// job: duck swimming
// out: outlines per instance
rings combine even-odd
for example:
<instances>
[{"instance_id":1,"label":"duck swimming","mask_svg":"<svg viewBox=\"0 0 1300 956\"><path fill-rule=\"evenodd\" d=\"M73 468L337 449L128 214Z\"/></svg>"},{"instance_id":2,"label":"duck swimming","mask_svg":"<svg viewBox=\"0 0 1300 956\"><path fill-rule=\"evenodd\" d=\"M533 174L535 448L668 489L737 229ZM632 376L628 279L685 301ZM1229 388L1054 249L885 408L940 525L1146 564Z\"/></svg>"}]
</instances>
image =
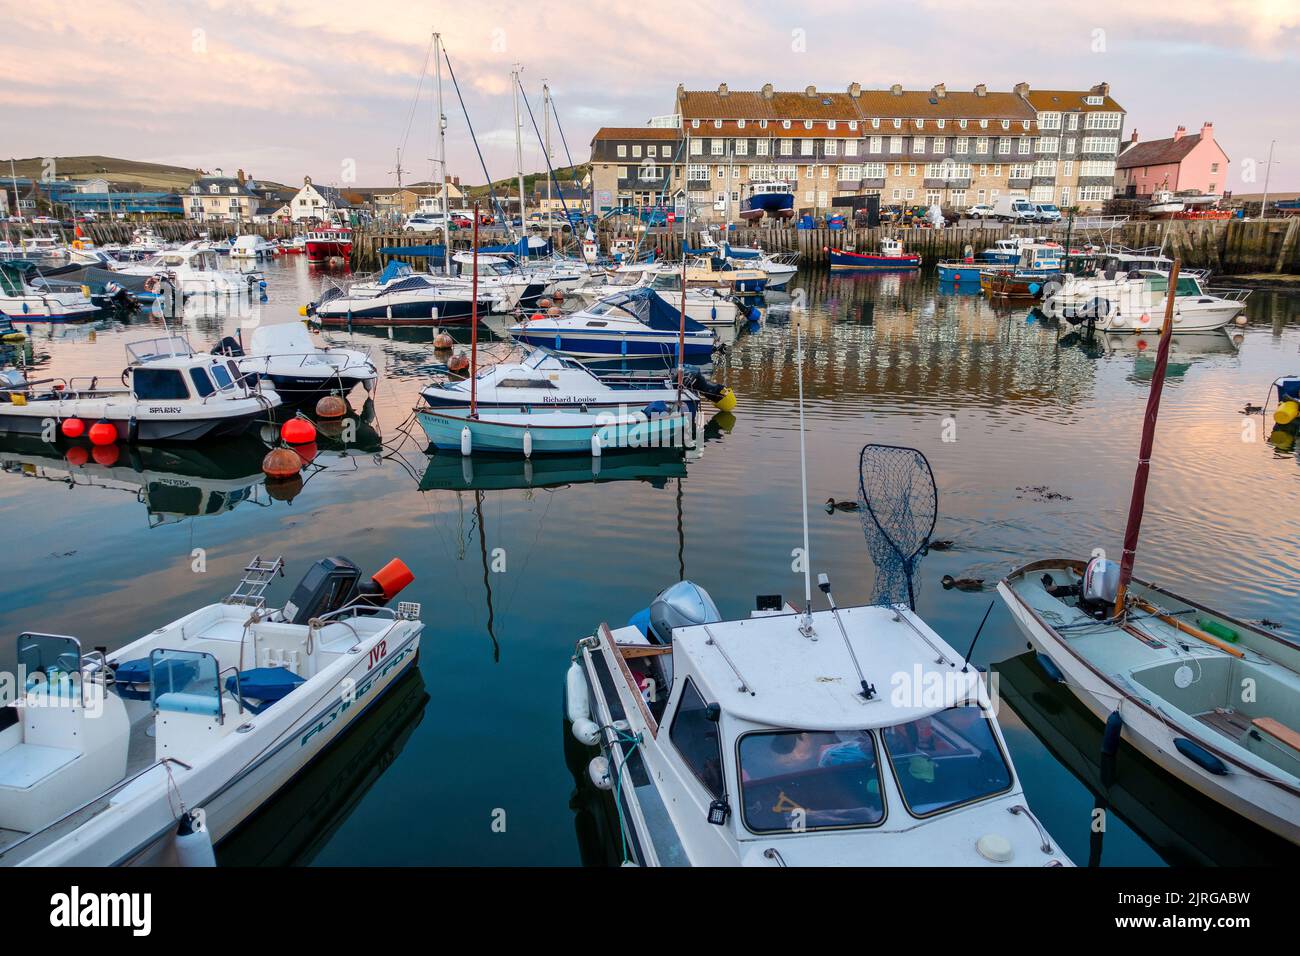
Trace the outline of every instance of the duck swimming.
<instances>
[{"instance_id":1,"label":"duck swimming","mask_svg":"<svg viewBox=\"0 0 1300 956\"><path fill-rule=\"evenodd\" d=\"M856 512L860 509L858 502L849 500L841 501L837 501L833 498L828 498L826 505L827 512L831 513L835 511L850 512Z\"/></svg>"},{"instance_id":2,"label":"duck swimming","mask_svg":"<svg viewBox=\"0 0 1300 956\"><path fill-rule=\"evenodd\" d=\"M1263 406L1250 404L1248 402L1242 410L1242 415L1251 415L1259 413L1263 411Z\"/></svg>"},{"instance_id":3,"label":"duck swimming","mask_svg":"<svg viewBox=\"0 0 1300 956\"><path fill-rule=\"evenodd\" d=\"M928 542L926 546L927 550L934 551L944 551L951 550L955 543L949 539L941 539Z\"/></svg>"},{"instance_id":4,"label":"duck swimming","mask_svg":"<svg viewBox=\"0 0 1300 956\"><path fill-rule=\"evenodd\" d=\"M944 575L940 582L945 590L956 589L970 592L983 590L984 579L980 578L954 578L950 575Z\"/></svg>"}]
</instances>

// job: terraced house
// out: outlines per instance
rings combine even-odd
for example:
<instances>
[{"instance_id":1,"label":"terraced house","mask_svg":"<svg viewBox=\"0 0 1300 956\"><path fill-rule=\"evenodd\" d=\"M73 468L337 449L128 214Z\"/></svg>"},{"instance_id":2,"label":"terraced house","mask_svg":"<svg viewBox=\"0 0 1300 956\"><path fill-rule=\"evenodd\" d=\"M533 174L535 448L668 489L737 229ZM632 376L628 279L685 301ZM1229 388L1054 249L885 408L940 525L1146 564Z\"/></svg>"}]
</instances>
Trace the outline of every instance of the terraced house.
<instances>
[{"instance_id":1,"label":"terraced house","mask_svg":"<svg viewBox=\"0 0 1300 956\"><path fill-rule=\"evenodd\" d=\"M757 91L732 91L724 83L714 91L689 91L679 86L676 93L677 131L648 128L601 130L593 141L593 164L608 157L607 142L628 148L616 158L632 161L631 146L656 144L657 191L636 188L647 180L636 168L620 170L619 202L667 201L688 191L695 210L712 219L735 219L741 201L751 183L779 180L794 188L796 210L824 214L839 197L878 195L882 204L936 204L955 211L1011 193L1064 206L1096 208L1111 197L1124 113L1104 83L1084 91L1035 91L1022 82L1009 92L990 91L982 84L969 91L949 90L943 83L924 91L904 90L901 85L873 91L853 82L845 92L824 92L810 86L800 92L775 91L770 84ZM660 169L680 148L685 161L674 169Z\"/></svg>"}]
</instances>

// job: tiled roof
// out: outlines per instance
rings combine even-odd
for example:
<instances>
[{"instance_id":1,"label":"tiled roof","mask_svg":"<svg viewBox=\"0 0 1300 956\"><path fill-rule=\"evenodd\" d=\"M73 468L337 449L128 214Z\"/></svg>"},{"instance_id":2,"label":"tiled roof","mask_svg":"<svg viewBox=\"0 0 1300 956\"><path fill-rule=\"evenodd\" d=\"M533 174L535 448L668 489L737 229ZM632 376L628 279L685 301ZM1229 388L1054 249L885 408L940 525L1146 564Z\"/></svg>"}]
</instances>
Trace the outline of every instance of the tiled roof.
<instances>
[{"instance_id":1,"label":"tiled roof","mask_svg":"<svg viewBox=\"0 0 1300 956\"><path fill-rule=\"evenodd\" d=\"M1013 93L990 92L980 95L974 92L948 91L941 97L930 91L904 91L897 95L888 90L864 90L858 101L863 118L915 118L1036 120L1036 113L1021 97Z\"/></svg>"},{"instance_id":2,"label":"tiled roof","mask_svg":"<svg viewBox=\"0 0 1300 956\"><path fill-rule=\"evenodd\" d=\"M1155 165L1178 164L1201 142L1201 134L1183 135L1180 139L1170 138L1140 142L1131 146L1119 155L1116 161L1116 167L1120 169Z\"/></svg>"},{"instance_id":3,"label":"tiled roof","mask_svg":"<svg viewBox=\"0 0 1300 956\"><path fill-rule=\"evenodd\" d=\"M855 120L860 117L854 99L847 93L836 93L815 91L810 96L807 91L795 92L772 91L767 95L760 91L682 91L677 104L683 119L732 119Z\"/></svg>"},{"instance_id":4,"label":"tiled roof","mask_svg":"<svg viewBox=\"0 0 1300 956\"><path fill-rule=\"evenodd\" d=\"M1037 111L1068 111L1073 110L1123 112L1123 108L1108 94L1103 95L1103 102L1099 105L1090 105L1086 103L1086 97L1100 95L1097 90L1075 91L1031 90L1025 96Z\"/></svg>"},{"instance_id":5,"label":"tiled roof","mask_svg":"<svg viewBox=\"0 0 1300 956\"><path fill-rule=\"evenodd\" d=\"M670 127L606 127L598 130L593 137L592 143L601 140L640 140L675 141L681 138L681 130Z\"/></svg>"}]
</instances>

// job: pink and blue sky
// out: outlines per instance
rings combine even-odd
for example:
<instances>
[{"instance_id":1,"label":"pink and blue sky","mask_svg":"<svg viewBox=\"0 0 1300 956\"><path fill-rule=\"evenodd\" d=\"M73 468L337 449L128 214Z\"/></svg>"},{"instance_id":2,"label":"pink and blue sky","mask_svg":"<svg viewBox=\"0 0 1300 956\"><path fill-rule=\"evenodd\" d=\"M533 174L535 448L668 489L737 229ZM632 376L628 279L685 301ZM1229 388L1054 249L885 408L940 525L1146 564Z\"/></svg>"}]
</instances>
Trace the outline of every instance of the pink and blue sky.
<instances>
[{"instance_id":1,"label":"pink and blue sky","mask_svg":"<svg viewBox=\"0 0 1300 956\"><path fill-rule=\"evenodd\" d=\"M1135 126L1143 139L1167 137L1179 123L1193 133L1208 119L1234 165L1228 188L1238 193L1261 192L1270 141L1277 140L1271 189L1300 190L1300 123L1294 92L1300 88L1300 0L1200 0L1034 4L1016 0L872 2L740 2L713 4L678 0L553 2L365 0L0 0L0 158L100 154L251 174L294 184L305 174L323 182L367 186L392 184L395 151L405 138L406 181L429 178L434 148L429 87L411 111L431 31L441 31L493 178L509 176L516 166L509 70L518 61L535 111L540 111L540 82L549 80L573 159L586 160L592 134L601 125L637 125L671 110L675 87L751 89L768 82L785 89L906 86L1007 89L1022 80L1037 88L1084 88L1105 80L1127 112L1125 135ZM483 180L455 95L444 74L449 171L472 183ZM541 151L525 116L525 168L543 169Z\"/></svg>"}]
</instances>

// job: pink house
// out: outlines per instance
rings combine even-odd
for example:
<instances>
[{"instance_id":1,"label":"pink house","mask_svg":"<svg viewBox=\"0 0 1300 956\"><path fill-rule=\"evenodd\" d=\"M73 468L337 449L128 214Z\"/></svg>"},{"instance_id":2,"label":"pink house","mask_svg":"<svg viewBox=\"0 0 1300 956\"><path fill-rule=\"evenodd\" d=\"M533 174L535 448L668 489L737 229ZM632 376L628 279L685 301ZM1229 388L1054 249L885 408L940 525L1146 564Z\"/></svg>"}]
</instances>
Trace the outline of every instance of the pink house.
<instances>
[{"instance_id":1,"label":"pink house","mask_svg":"<svg viewBox=\"0 0 1300 956\"><path fill-rule=\"evenodd\" d=\"M1205 122L1199 134L1187 135L1185 127L1179 126L1172 138L1139 142L1137 130L1133 130L1130 142L1119 155L1116 162L1116 196L1148 197L1157 190L1190 191L1206 194L1219 194L1227 178L1229 159L1213 136L1213 123Z\"/></svg>"}]
</instances>

